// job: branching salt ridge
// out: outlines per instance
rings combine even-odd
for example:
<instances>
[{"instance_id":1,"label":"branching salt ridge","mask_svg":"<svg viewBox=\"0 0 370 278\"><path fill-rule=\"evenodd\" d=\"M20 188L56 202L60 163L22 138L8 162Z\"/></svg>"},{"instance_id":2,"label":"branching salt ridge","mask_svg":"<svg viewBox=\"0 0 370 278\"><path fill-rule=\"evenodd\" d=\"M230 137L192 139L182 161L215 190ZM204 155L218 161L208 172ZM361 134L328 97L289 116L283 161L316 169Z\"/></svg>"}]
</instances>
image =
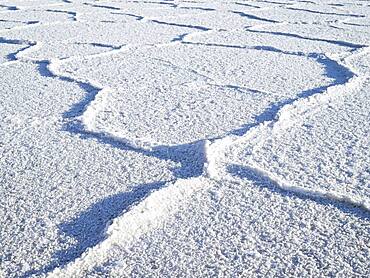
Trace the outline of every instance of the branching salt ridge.
<instances>
[{"instance_id":1,"label":"branching salt ridge","mask_svg":"<svg viewBox=\"0 0 370 278\"><path fill-rule=\"evenodd\" d=\"M149 231L162 225L165 220L179 210L179 205L197 191L203 190L215 182L221 182L228 179L232 179L229 175L225 175L225 168L229 163L227 156L228 148L240 144L249 144L253 146L268 138L269 133L280 132L295 121L299 121L301 113L309 113L340 92L346 93L356 86L361 86L362 82L370 77L364 75L360 76L349 66L345 64L355 77L351 78L345 85L334 85L321 94L317 94L303 99L299 99L290 104L281 107L273 120L261 123L248 131L245 135L239 136L228 135L222 138L213 140L213 142L206 140L201 141L199 145L199 152L203 153L205 160L202 176L185 179L179 179L169 183L163 188L154 192L143 201L127 212L116 218L106 231L105 239L93 248L89 249L80 257L63 268L58 268L49 273L49 277L80 277L93 268L97 263L105 261L113 253L127 247L132 241L136 240ZM25 42L20 43L30 45L14 55L15 60L11 62L30 62L40 65L40 74L68 82L73 82L80 85L88 86L95 91L95 95L77 118L84 124L85 131L95 132L95 116L102 108L110 89L92 80L81 80L75 77L67 76L59 70L63 62L79 59L90 59L128 50L130 48L125 46L121 48L102 53L80 57L73 57L63 60L59 59L49 60L36 60L26 56L41 47L42 42ZM369 204L361 200L354 200L347 197L330 192L309 190L288 184L281 178L264 170L258 166L251 163L247 167L254 172L267 179L276 186L285 190L314 197L318 196L358 206L369 211ZM198 26L184 25L152 20L157 23L197 29L196 33L210 31L210 29ZM190 33L182 36L172 42L173 43L184 43L185 37L195 35ZM165 43L155 47L166 47L172 43ZM99 8L118 9L114 7L101 6ZM359 53L352 53L347 60ZM342 64L341 59L335 62Z\"/></svg>"},{"instance_id":2,"label":"branching salt ridge","mask_svg":"<svg viewBox=\"0 0 370 278\"><path fill-rule=\"evenodd\" d=\"M321 94L317 94L307 98L302 98L280 108L275 118L271 121L263 122L242 136L229 135L212 142L205 140L202 148L205 158L204 171L202 176L185 180L179 180L169 183L163 188L153 193L143 201L126 213L115 219L112 225L107 228L106 239L96 246L86 251L80 258L69 264L64 268L58 268L50 273L50 277L61 277L82 276L92 269L96 263L103 262L116 250L123 249L134 240L143 235L150 230L161 225L162 221L172 214L177 211L178 205L184 199L214 181L219 182L232 178L224 173L224 169L229 163L226 158L228 147L247 142L254 145L268 138L268 133L277 132L299 120L300 114L309 112L322 105L329 98L335 98L339 90L346 91L353 87L360 86L364 77L360 77L348 67L353 73L354 77L343 85L334 85ZM251 163L248 167L253 172L270 181L273 185L288 191L312 197L321 197L345 203L369 210L369 205L362 200L354 200L345 196L330 192L306 189L286 183L283 179L270 173ZM100 108L100 104L104 102L104 96L102 95L92 102L83 115L87 128L94 130L93 117ZM335 60L338 64L343 65L341 60Z\"/></svg>"},{"instance_id":3,"label":"branching salt ridge","mask_svg":"<svg viewBox=\"0 0 370 278\"><path fill-rule=\"evenodd\" d=\"M347 65L348 70L352 72L354 77L350 79L344 84L331 86L325 92L321 92L307 98L304 97L280 108L275 119L261 123L242 136L229 135L213 141L204 140L202 150L205 158L204 169L202 176L184 180L180 179L169 183L163 188L153 193L147 198L129 211L116 218L106 232L106 239L94 247L88 250L79 258L64 268L58 268L50 273L48 277L61 277L84 276L98 264L107 261L113 253L124 249L149 231L162 225L163 221L178 210L178 206L187 198L199 190L205 190L214 182L222 182L227 180L236 181L224 171L230 163L227 158L228 148L240 144L247 144L256 145L267 139L269 134L282 131L286 127L300 120L300 114L312 113L330 99L335 99L338 94L350 92L359 86L369 76L358 76L356 71ZM312 190L289 184L279 177L251 163L245 167L263 179L268 180L273 185L286 191L314 198L324 198L358 207L367 211L370 209L369 204L364 200L356 200L344 195L322 190ZM347 59L356 55L360 55L358 51L350 54ZM340 59L335 61L342 66L345 66ZM89 108L85 111L89 114Z\"/></svg>"}]
</instances>

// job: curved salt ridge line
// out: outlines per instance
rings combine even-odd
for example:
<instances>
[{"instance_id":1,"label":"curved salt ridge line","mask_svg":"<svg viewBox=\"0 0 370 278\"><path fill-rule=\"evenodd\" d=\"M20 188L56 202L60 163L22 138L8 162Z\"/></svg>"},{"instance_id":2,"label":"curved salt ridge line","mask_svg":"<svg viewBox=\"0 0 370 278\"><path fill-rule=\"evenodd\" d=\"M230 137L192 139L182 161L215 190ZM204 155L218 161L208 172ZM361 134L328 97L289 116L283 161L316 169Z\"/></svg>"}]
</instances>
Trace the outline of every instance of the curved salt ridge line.
<instances>
[{"instance_id":1,"label":"curved salt ridge line","mask_svg":"<svg viewBox=\"0 0 370 278\"><path fill-rule=\"evenodd\" d=\"M90 102L85 111L81 116L74 118L79 121L80 121L83 126L84 131L89 133L93 133L97 135L107 136L116 141L121 142L133 148L138 149L150 150L155 146L159 145L159 143L151 141L145 138L129 138L129 136L123 136L122 132L118 132L114 130L105 130L103 131L96 126L96 119L98 114L107 106L108 96L112 89L107 87L100 90L95 97L93 101Z\"/></svg>"},{"instance_id":2,"label":"curved salt ridge line","mask_svg":"<svg viewBox=\"0 0 370 278\"><path fill-rule=\"evenodd\" d=\"M24 56L28 55L27 54L38 50L42 48L43 44L42 42L32 41L23 41L24 43L29 44L29 47L25 49L22 51L18 52L15 56L16 59L15 62L30 61L37 61Z\"/></svg>"},{"instance_id":3,"label":"curved salt ridge line","mask_svg":"<svg viewBox=\"0 0 370 278\"><path fill-rule=\"evenodd\" d=\"M107 102L108 96L112 89L101 84L93 80L80 79L70 75L66 75L59 70L63 63L71 61L77 61L81 59L91 59L108 56L127 51L135 46L120 46L122 47L105 52L83 56L75 56L64 59L59 59L49 60L48 69L54 77L71 79L69 80L73 82L87 84L91 87L94 88L97 92L92 99L79 116L73 118L82 124L83 128L82 132L93 133L97 135L105 135L115 139L115 140L120 141L129 146L135 148L149 150L158 145L158 143L150 141L144 138L132 138L134 139L123 138L122 135L113 130L106 131L102 132L96 125L96 118L99 112L103 110Z\"/></svg>"},{"instance_id":4,"label":"curved salt ridge line","mask_svg":"<svg viewBox=\"0 0 370 278\"><path fill-rule=\"evenodd\" d=\"M114 252L115 249L122 250L129 247L136 240L155 228L159 228L168 217L175 214L180 208L179 204L184 203L184 199L190 198L195 192L206 189L213 182L203 176L187 179L178 179L177 181L167 183L165 187L152 193L144 200L127 212L125 212L119 217L115 218L113 222L106 230L106 238L99 244L85 251L83 255L63 268L57 268L46 275L49 277L83 277L99 263L103 263L110 258L110 253ZM209 142L205 140L203 146L204 153L208 146Z\"/></svg>"},{"instance_id":5,"label":"curved salt ridge line","mask_svg":"<svg viewBox=\"0 0 370 278\"><path fill-rule=\"evenodd\" d=\"M216 181L229 180L233 181L236 180L224 171L228 163L225 158L227 148L242 143L248 142L252 147L252 152L255 147L271 135L280 132L298 122L303 117L300 115L307 115L307 113L313 113L324 104L337 99L343 93L348 93L356 91L356 89L361 88L363 83L367 82L370 78L369 74L359 76L357 70L349 64L345 65L338 60L338 63L350 70L354 76L347 83L330 87L323 93L314 95L303 99L299 99L291 104L282 107L278 113L275 120L271 121L265 122L251 129L248 133L243 136L230 136L219 140L215 142L206 149L206 156L211 158L206 170L206 176ZM263 169L252 162L247 165L242 166L246 168L269 180L278 187L284 190L313 197L321 197L348 204L358 207L369 212L370 210L370 202L368 201L334 192L322 190L313 190L289 184L280 177ZM348 56L343 59L344 61L352 59L357 56L370 53L370 46L363 49Z\"/></svg>"},{"instance_id":6,"label":"curved salt ridge line","mask_svg":"<svg viewBox=\"0 0 370 278\"><path fill-rule=\"evenodd\" d=\"M122 215L114 219L112 224L106 228L106 238L97 245L87 250L78 258L72 262L61 268L57 268L44 275L48 277L83 277L97 265L109 259L110 252L117 248L123 250L128 247L138 239L155 228L159 228L166 219L177 212L180 208L179 204L183 204L185 199L189 198L198 191L206 189L211 185L212 181L205 176L186 179L179 179L175 181L166 183L164 187L152 193L145 199L128 211L122 213ZM205 170L209 163L207 155L210 142L206 140L200 142L199 147L205 157Z\"/></svg>"},{"instance_id":7,"label":"curved salt ridge line","mask_svg":"<svg viewBox=\"0 0 370 278\"><path fill-rule=\"evenodd\" d=\"M23 57L22 59L21 55L26 55L23 53L28 53L36 50L41 48L42 47L42 43L34 41L22 40L8 40L13 42L13 44L22 45L29 45L21 49L14 53L10 53L10 54L12 57L6 62L0 64L0 66L5 66L20 62L21 61L23 61Z\"/></svg>"},{"instance_id":8,"label":"curved salt ridge line","mask_svg":"<svg viewBox=\"0 0 370 278\"><path fill-rule=\"evenodd\" d=\"M303 195L310 197L318 197L328 199L342 203L350 204L350 205L358 207L370 212L370 202L366 200L362 200L353 196L346 196L346 195L331 191L327 191L318 189L315 190L306 188L300 186L292 185L287 182L280 177L271 172L265 170L255 164L252 163L248 165L243 167L250 170L255 173L268 180L277 187L286 191Z\"/></svg>"},{"instance_id":9,"label":"curved salt ridge line","mask_svg":"<svg viewBox=\"0 0 370 278\"><path fill-rule=\"evenodd\" d=\"M40 60L29 57L27 55L42 48L43 44L42 42L29 41L23 40L18 40L19 44L28 44L29 46L21 50L15 54L15 60L2 63L1 66L22 62L33 63L46 66L49 77L54 78L66 79L66 81L78 84L86 84L95 89L97 93L93 98L89 105L85 107L85 111L79 116L74 117L75 120L80 121L84 128L84 132L97 133L102 133L96 128L95 119L97 114L103 109L107 99L107 96L111 90L111 88L102 86L100 83L92 80L85 80L65 75L59 71L59 69L63 63L83 59L90 59L107 56L122 52L132 48L133 46L121 46L110 51L94 54L83 56L74 56L63 59ZM140 138L134 139L132 140L124 139L113 131L105 134L134 148L150 149L159 144Z\"/></svg>"},{"instance_id":10,"label":"curved salt ridge line","mask_svg":"<svg viewBox=\"0 0 370 278\"><path fill-rule=\"evenodd\" d=\"M94 54L83 56L73 56L68 58L62 59L40 60L27 57L27 54L37 50L41 49L43 44L40 42L21 41L30 45L29 47L20 52L16 56L16 60L7 63L16 62L32 62L38 64L46 64L47 69L50 73L50 77L55 78L66 79L70 82L73 82L77 84L86 84L95 89L97 93L93 98L89 105L85 107L85 109L80 116L74 117L75 120L80 121L84 128L84 132L96 133L100 133L100 130L96 128L95 120L97 115L104 107L107 100L107 95L113 90L109 87L105 87L101 84L93 80L80 79L72 76L66 75L59 70L63 63L71 61L77 61L81 59L91 59L108 56L125 51L135 46L121 46L110 51ZM139 148L150 149L158 144L139 138L131 140L124 139L113 131L105 134L135 148Z\"/></svg>"},{"instance_id":11,"label":"curved salt ridge line","mask_svg":"<svg viewBox=\"0 0 370 278\"><path fill-rule=\"evenodd\" d=\"M337 85L333 87L328 88L324 93L318 95L314 95L306 99L301 99L288 106L283 107L279 112L277 120L272 127L271 132L273 134L280 132L292 126L301 120L302 116L306 116L309 114L313 114L317 109L321 109L322 105L338 99L341 94L352 93L357 90L368 80L369 76L359 76L355 75L355 77L351 78L346 84L342 85Z\"/></svg>"},{"instance_id":12,"label":"curved salt ridge line","mask_svg":"<svg viewBox=\"0 0 370 278\"><path fill-rule=\"evenodd\" d=\"M343 94L352 93L361 88L365 82L369 80L370 74L361 74L355 67L351 65L350 60L352 60L358 56L368 55L370 52L370 47L366 47L358 51L341 59L345 62L337 61L340 65L348 69L354 76L344 84L332 86L322 93L321 94L317 94L305 99L300 99L289 105L282 107L280 111L278 112L277 117L272 128L272 132L276 133L293 125L301 119L300 114L305 116L309 113L313 114L316 110L321 108L323 104L336 100Z\"/></svg>"},{"instance_id":13,"label":"curved salt ridge line","mask_svg":"<svg viewBox=\"0 0 370 278\"><path fill-rule=\"evenodd\" d=\"M78 117L80 120L84 125L87 130L94 130L96 129L95 118L98 113L103 110L105 105L106 105L107 99L107 95L110 91L110 89L108 88L102 88L98 93L95 97L95 98L86 109L82 116Z\"/></svg>"}]
</instances>

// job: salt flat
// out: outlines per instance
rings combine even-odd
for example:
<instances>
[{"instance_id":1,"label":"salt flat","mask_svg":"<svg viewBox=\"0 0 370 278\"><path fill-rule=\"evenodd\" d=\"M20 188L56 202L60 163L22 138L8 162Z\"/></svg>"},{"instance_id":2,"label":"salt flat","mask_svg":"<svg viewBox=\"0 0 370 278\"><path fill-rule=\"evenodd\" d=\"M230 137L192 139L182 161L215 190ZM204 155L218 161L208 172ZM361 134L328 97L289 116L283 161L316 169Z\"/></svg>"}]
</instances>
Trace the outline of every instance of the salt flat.
<instances>
[{"instance_id":1,"label":"salt flat","mask_svg":"<svg viewBox=\"0 0 370 278\"><path fill-rule=\"evenodd\" d=\"M0 0L0 277L298 277L368 277L370 273L370 97L370 2L361 0L330 0L159 1Z\"/></svg>"}]
</instances>

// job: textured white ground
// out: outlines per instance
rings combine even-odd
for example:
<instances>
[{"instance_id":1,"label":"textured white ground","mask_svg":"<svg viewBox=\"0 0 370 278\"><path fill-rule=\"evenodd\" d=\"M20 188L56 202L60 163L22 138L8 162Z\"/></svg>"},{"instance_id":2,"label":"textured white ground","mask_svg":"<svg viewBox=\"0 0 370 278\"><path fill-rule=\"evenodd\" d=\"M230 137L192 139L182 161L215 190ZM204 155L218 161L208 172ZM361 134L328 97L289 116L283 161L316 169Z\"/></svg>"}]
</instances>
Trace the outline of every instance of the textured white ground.
<instances>
[{"instance_id":1,"label":"textured white ground","mask_svg":"<svg viewBox=\"0 0 370 278\"><path fill-rule=\"evenodd\" d=\"M321 277L370 277L370 2L365 0L251 0L247 1L113 0L0 0L0 277Z\"/></svg>"}]
</instances>

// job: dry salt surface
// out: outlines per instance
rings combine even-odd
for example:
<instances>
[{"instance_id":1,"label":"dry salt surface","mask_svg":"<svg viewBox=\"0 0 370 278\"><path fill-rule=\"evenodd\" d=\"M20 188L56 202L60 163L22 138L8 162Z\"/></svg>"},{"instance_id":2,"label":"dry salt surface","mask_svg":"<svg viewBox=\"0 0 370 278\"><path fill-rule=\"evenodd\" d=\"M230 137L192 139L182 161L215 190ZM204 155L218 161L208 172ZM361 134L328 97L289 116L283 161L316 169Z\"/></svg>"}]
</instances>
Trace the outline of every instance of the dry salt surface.
<instances>
[{"instance_id":1,"label":"dry salt surface","mask_svg":"<svg viewBox=\"0 0 370 278\"><path fill-rule=\"evenodd\" d=\"M250 0L246 1L174 0L129 1L125 0L0 0L0 277L370 277L370 2L365 0Z\"/></svg>"}]
</instances>

